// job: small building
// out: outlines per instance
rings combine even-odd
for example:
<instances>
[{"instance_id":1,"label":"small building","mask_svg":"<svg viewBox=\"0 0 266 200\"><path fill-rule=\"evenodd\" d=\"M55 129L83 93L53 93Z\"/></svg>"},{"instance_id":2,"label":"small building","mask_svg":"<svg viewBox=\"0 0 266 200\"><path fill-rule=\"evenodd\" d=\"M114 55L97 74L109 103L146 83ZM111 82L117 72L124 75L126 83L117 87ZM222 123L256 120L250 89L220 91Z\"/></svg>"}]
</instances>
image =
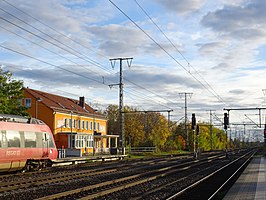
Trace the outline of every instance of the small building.
<instances>
[{"instance_id":1,"label":"small building","mask_svg":"<svg viewBox=\"0 0 266 200\"><path fill-rule=\"evenodd\" d=\"M117 146L118 135L107 135L107 120L104 115L100 114L94 109L85 103L85 98L81 97L77 100L28 88L24 88L25 98L21 103L28 108L28 111L32 117L39 119L46 123L50 128L54 136L56 145L58 149L66 149L67 156L80 156L90 154L95 154L99 153L106 154L110 153L112 147L116 148Z\"/></svg>"}]
</instances>

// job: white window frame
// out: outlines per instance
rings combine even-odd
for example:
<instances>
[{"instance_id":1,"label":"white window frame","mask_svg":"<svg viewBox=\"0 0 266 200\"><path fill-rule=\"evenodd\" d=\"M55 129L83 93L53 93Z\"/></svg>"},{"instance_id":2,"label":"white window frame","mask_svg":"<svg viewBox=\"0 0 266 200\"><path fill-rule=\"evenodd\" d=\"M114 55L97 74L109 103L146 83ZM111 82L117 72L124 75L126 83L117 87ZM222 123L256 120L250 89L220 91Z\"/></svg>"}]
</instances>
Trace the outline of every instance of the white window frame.
<instances>
[{"instance_id":1,"label":"white window frame","mask_svg":"<svg viewBox=\"0 0 266 200\"><path fill-rule=\"evenodd\" d=\"M78 125L77 123L77 129L80 129L81 125L81 121L79 120L77 120Z\"/></svg>"},{"instance_id":2,"label":"white window frame","mask_svg":"<svg viewBox=\"0 0 266 200\"><path fill-rule=\"evenodd\" d=\"M85 122L86 121L82 120L82 128L84 131L85 127Z\"/></svg>"},{"instance_id":3,"label":"white window frame","mask_svg":"<svg viewBox=\"0 0 266 200\"><path fill-rule=\"evenodd\" d=\"M88 121L86 121L86 130L88 130Z\"/></svg>"},{"instance_id":4,"label":"white window frame","mask_svg":"<svg viewBox=\"0 0 266 200\"><path fill-rule=\"evenodd\" d=\"M93 128L93 123L94 122L90 121L90 130L94 129Z\"/></svg>"},{"instance_id":5,"label":"white window frame","mask_svg":"<svg viewBox=\"0 0 266 200\"><path fill-rule=\"evenodd\" d=\"M30 108L32 104L32 102L31 98L25 98L24 101L24 106Z\"/></svg>"}]
</instances>

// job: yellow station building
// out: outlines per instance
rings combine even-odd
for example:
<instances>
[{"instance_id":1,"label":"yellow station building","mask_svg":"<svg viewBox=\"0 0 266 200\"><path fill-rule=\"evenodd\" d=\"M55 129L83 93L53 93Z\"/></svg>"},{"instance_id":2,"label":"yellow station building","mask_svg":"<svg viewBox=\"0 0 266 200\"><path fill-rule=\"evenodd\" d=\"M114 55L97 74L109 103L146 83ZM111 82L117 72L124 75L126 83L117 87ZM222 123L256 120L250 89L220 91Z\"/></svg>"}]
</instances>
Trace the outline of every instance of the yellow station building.
<instances>
[{"instance_id":1,"label":"yellow station building","mask_svg":"<svg viewBox=\"0 0 266 200\"><path fill-rule=\"evenodd\" d=\"M94 109L85 103L85 98L81 97L77 100L28 88L24 88L25 97L22 101L22 104L28 108L28 110L32 117L39 119L46 123L50 128L54 136L55 142L58 149L65 149L67 156L78 156L94 154L109 154L112 147L113 148L117 148L118 135L107 135L107 119L95 109Z\"/></svg>"}]
</instances>

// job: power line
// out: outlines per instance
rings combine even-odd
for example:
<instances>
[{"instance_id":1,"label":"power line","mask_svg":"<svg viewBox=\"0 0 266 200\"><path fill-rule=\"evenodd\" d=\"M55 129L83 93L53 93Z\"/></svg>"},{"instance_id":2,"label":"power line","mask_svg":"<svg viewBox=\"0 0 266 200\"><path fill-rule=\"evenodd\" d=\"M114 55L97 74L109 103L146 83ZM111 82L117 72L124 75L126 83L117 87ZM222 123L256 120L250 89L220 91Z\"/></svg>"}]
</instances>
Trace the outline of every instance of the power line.
<instances>
[{"instance_id":1,"label":"power line","mask_svg":"<svg viewBox=\"0 0 266 200\"><path fill-rule=\"evenodd\" d=\"M187 63L189 67L190 65L194 70L207 85L216 95L215 95L219 100L220 101L224 102L224 101L217 93L209 84L204 78L191 64L187 59L176 46L170 39L157 24L149 15L146 11L137 1L138 0L135 0L136 3L145 14L150 20L164 36L168 41L176 50L182 57Z\"/></svg>"},{"instance_id":2,"label":"power line","mask_svg":"<svg viewBox=\"0 0 266 200\"><path fill-rule=\"evenodd\" d=\"M26 22L22 20L10 13L1 8L0 9L1 10L6 13L24 23L34 29L38 31L59 43L69 48L75 52L75 54L67 49L60 46L59 46L53 42L50 41L28 30L6 19L1 17L0 18L8 23L12 24L12 25L17 27L47 42L69 53L78 57L79 58L91 63L92 64L97 66L106 71L106 69L99 66L99 64L91 59L89 61L83 58L76 54L77 53L83 56L84 56L72 48L58 40L52 37L46 33L33 26ZM145 88L138 85L127 79L124 79L131 83L147 91L151 92L151 91ZM51 52L59 56L61 55L54 53L56 52L49 51ZM27 39L23 37L16 34L18 36L23 38L27 40ZM163 98L158 95L156 94L157 97ZM26 12L22 11L19 8L19 10L24 13ZM42 47L43 48L47 50L49 49ZM35 18L34 19L38 21L40 21ZM51 28L50 26L47 27ZM33 43L35 42L30 41ZM68 58L63 57L66 59ZM68 60L70 61L69 58ZM5 30L7 30L6 28ZM55 30L54 28L53 30ZM38 46L40 46L39 44ZM73 62L72 60L71 62ZM75 64L77 64L76 62ZM153 94L155 94L154 92Z\"/></svg>"},{"instance_id":3,"label":"power line","mask_svg":"<svg viewBox=\"0 0 266 200\"><path fill-rule=\"evenodd\" d=\"M83 47L90 50L99 55L106 58L107 59L108 59L105 55L101 54L98 52L97 52L81 43L75 40L61 32L60 32L51 26L38 19L37 18L22 10L17 7L9 2L5 0L1 0L3 1L14 8L22 13L27 16L35 20L41 24L47 27L55 32L60 35ZM98 64L100 65L99 62Z\"/></svg>"},{"instance_id":4,"label":"power line","mask_svg":"<svg viewBox=\"0 0 266 200\"><path fill-rule=\"evenodd\" d=\"M87 79L97 82L101 84L108 85L106 84L105 84L95 79L91 78L88 77L82 74L80 74L70 70L62 68L62 67L55 65L46 61L40 60L42 59L36 58L34 57L18 51L4 46L0 44L0 48L1 46L2 48L13 52L24 56L35 60L48 65L52 66L67 72L77 75L86 79Z\"/></svg>"},{"instance_id":5,"label":"power line","mask_svg":"<svg viewBox=\"0 0 266 200\"><path fill-rule=\"evenodd\" d=\"M188 73L201 85L214 96L220 101L221 101L221 98L214 93L208 88L196 77L188 70L179 62L166 50L154 39L132 19L121 9L111 0L108 1L112 4L125 16L138 28L148 37L162 50L172 59ZM223 100L222 102L225 104L226 104Z\"/></svg>"}]
</instances>

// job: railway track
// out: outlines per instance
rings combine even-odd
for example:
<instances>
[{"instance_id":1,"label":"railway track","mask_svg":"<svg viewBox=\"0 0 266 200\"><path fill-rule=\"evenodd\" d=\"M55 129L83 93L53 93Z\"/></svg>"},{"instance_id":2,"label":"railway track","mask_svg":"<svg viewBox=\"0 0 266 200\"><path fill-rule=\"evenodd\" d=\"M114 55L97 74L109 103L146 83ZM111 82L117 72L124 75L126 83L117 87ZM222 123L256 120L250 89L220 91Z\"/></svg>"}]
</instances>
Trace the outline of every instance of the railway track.
<instances>
[{"instance_id":1,"label":"railway track","mask_svg":"<svg viewBox=\"0 0 266 200\"><path fill-rule=\"evenodd\" d=\"M19 199L96 199L124 199L130 197L134 199L149 199L154 196L158 199L158 197L165 199L174 193L167 193L163 190L178 184L181 188L185 188L184 183L191 184L196 178L201 179L206 176L211 170L215 170L224 166L230 162L223 153L217 153L209 155L198 160L192 158L186 159L179 159L175 157L125 162L116 162L113 164L107 164L103 163L95 167L95 169L77 168L77 172L72 166L72 171L66 170L58 174L48 174L44 177L32 177L30 180L25 177L21 180L17 180L12 183L0 183L0 198L11 199L19 197Z\"/></svg>"},{"instance_id":2,"label":"railway track","mask_svg":"<svg viewBox=\"0 0 266 200\"><path fill-rule=\"evenodd\" d=\"M202 179L197 181L175 194L166 199L168 200L177 199L189 199L194 200L199 199L200 196L203 199L207 199L209 200L214 199L218 200L223 198L227 191L234 183L244 170L250 161L253 157L257 151L253 150L255 151L248 152L219 169L218 169Z\"/></svg>"}]
</instances>

